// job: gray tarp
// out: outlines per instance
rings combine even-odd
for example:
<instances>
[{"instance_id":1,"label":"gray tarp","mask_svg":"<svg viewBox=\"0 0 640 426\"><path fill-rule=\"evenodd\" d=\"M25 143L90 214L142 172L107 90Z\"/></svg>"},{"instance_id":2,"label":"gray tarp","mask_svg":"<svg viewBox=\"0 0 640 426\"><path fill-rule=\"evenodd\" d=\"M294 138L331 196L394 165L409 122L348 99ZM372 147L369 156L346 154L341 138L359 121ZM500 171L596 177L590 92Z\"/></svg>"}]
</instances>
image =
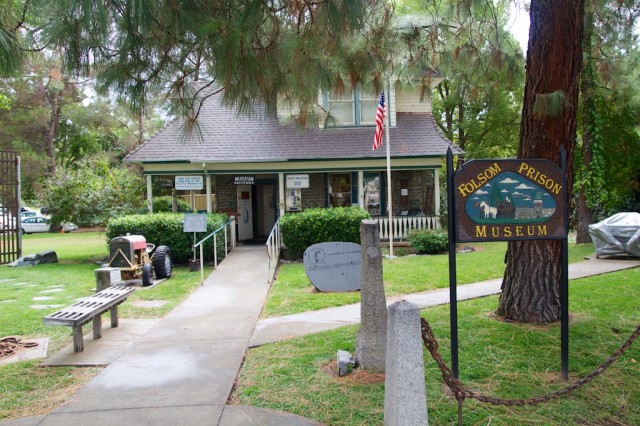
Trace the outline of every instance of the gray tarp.
<instances>
[{"instance_id":1,"label":"gray tarp","mask_svg":"<svg viewBox=\"0 0 640 426\"><path fill-rule=\"evenodd\" d=\"M597 256L604 255L625 254L637 257L640 257L640 213L625 212L616 214L598 223L589 225L589 234L595 246Z\"/></svg>"}]
</instances>

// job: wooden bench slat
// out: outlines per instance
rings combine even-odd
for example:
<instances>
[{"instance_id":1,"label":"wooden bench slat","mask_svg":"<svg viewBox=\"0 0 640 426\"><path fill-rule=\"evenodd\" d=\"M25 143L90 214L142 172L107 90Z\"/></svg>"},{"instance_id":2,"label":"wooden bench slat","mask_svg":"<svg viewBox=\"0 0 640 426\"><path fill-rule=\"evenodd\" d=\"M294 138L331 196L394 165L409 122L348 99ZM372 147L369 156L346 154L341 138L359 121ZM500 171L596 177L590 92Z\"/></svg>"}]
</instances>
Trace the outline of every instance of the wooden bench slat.
<instances>
[{"instance_id":1,"label":"wooden bench slat","mask_svg":"<svg viewBox=\"0 0 640 426\"><path fill-rule=\"evenodd\" d=\"M101 336L101 315L110 310L112 327L117 327L118 323L117 312L117 306L126 300L126 298L134 292L134 288L120 287L111 287L111 288L103 290L91 296L85 297L78 300L70 306L45 316L43 319L44 324L51 325L71 326L73 328L74 352L79 352L83 351L82 330L82 326L93 319L94 322L94 339L99 339Z\"/></svg>"}]
</instances>

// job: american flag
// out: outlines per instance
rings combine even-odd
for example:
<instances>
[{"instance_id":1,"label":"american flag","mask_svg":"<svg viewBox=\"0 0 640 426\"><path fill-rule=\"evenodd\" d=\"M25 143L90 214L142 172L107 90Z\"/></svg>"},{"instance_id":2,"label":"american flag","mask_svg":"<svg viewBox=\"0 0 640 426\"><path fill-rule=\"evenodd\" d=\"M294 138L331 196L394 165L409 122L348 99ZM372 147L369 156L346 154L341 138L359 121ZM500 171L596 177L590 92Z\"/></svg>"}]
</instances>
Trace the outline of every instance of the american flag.
<instances>
[{"instance_id":1,"label":"american flag","mask_svg":"<svg viewBox=\"0 0 640 426\"><path fill-rule=\"evenodd\" d=\"M385 108L384 90L381 94L377 110L375 119L376 127L373 146L373 150L375 150L381 146L382 146L382 139L384 126Z\"/></svg>"}]
</instances>

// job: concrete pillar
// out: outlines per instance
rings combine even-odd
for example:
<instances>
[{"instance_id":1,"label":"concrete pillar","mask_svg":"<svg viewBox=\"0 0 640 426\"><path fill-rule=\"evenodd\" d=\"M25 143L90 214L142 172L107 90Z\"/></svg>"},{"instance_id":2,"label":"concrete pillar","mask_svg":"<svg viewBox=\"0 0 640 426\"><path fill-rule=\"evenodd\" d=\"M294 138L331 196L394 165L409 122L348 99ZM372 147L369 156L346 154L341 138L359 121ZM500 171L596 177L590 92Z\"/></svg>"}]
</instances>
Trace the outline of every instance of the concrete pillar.
<instances>
[{"instance_id":1,"label":"concrete pillar","mask_svg":"<svg viewBox=\"0 0 640 426\"><path fill-rule=\"evenodd\" d=\"M121 272L119 268L104 267L94 270L96 279L96 292L104 290L117 283L122 283Z\"/></svg>"},{"instance_id":2,"label":"concrete pillar","mask_svg":"<svg viewBox=\"0 0 640 426\"><path fill-rule=\"evenodd\" d=\"M384 425L395 426L413 426L428 425L428 420L424 364L420 325L420 312L417 306L403 300L389 306L387 349L385 380Z\"/></svg>"},{"instance_id":3,"label":"concrete pillar","mask_svg":"<svg viewBox=\"0 0 640 426\"><path fill-rule=\"evenodd\" d=\"M355 356L357 364L365 370L384 372L385 368L385 357L387 342L387 310L382 275L382 257L380 247L379 231L376 220L362 220L360 227L362 263L361 286L361 326L356 335L356 345Z\"/></svg>"}]
</instances>

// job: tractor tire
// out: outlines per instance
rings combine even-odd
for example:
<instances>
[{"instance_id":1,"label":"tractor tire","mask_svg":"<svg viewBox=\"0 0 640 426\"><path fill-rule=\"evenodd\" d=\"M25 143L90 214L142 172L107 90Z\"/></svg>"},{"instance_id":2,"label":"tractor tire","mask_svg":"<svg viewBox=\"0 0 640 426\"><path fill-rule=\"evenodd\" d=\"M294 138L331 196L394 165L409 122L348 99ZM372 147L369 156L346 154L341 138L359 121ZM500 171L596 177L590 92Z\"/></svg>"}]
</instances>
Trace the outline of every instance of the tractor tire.
<instances>
[{"instance_id":1,"label":"tractor tire","mask_svg":"<svg viewBox=\"0 0 640 426\"><path fill-rule=\"evenodd\" d=\"M153 284L153 280L152 277L153 273L152 264L148 263L144 265L143 266L141 271L142 285L145 287L149 286Z\"/></svg>"},{"instance_id":2,"label":"tractor tire","mask_svg":"<svg viewBox=\"0 0 640 426\"><path fill-rule=\"evenodd\" d=\"M162 279L171 277L172 273L172 260L171 251L168 246L159 246L156 250L153 259L153 266L155 275L158 279Z\"/></svg>"}]
</instances>

